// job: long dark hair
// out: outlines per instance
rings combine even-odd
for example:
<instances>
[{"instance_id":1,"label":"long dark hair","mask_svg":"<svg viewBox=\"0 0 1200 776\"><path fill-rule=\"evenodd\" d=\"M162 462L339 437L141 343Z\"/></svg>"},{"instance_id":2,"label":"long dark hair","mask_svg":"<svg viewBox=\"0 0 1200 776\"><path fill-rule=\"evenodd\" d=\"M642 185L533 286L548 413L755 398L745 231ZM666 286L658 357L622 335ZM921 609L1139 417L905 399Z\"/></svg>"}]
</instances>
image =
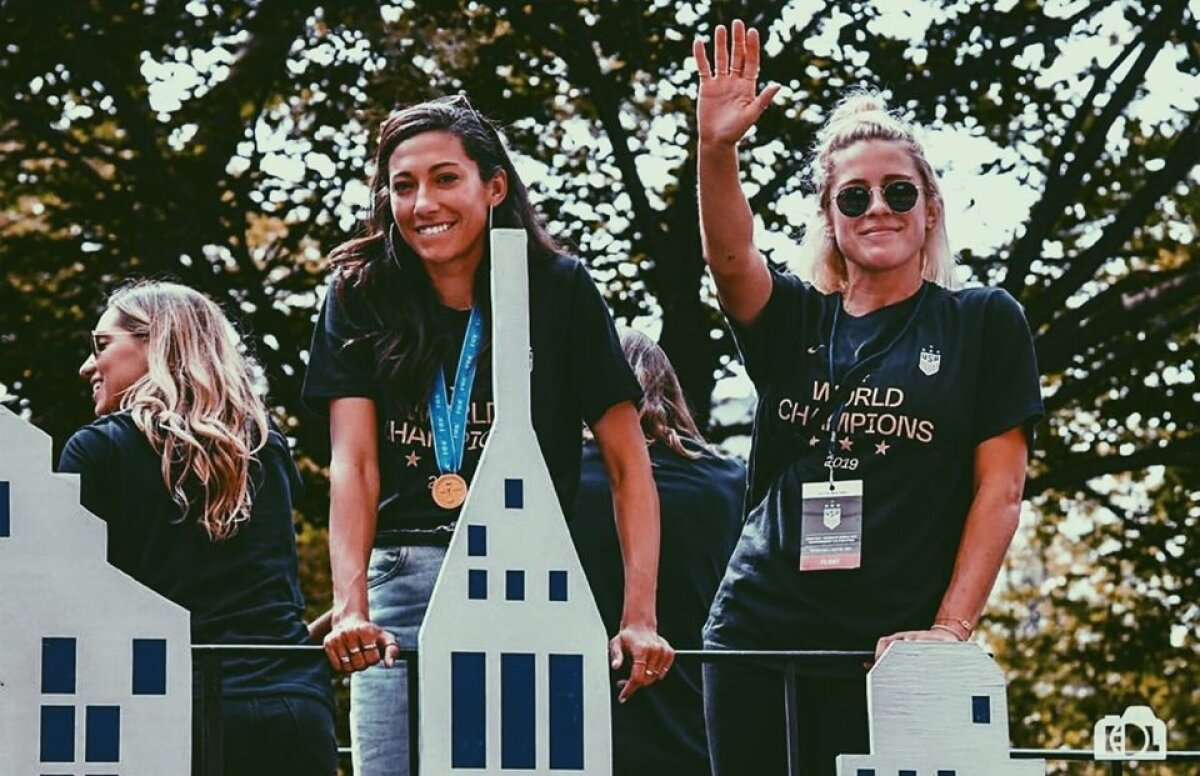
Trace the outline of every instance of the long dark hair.
<instances>
[{"instance_id":1,"label":"long dark hair","mask_svg":"<svg viewBox=\"0 0 1200 776\"><path fill-rule=\"evenodd\" d=\"M457 357L449 334L433 324L438 301L423 264L395 227L390 205L388 161L398 144L426 132L447 132L459 138L468 157L476 164L481 180L488 182L502 169L507 177L507 197L491 211L494 227L526 229L531 263L548 259L562 250L547 232L529 201L528 194L493 124L472 108L465 97L457 96L424 102L393 112L380 124L374 171L370 184L372 207L360 230L360 235L336 247L329 256L336 271L332 290L341 296L348 287L362 294L379 327L370 335L378 374L402 409L412 411L423 406L432 387L434 373L446 359ZM488 274L490 264L485 241L485 257L475 273L475 300L487 320L490 309Z\"/></svg>"},{"instance_id":2,"label":"long dark hair","mask_svg":"<svg viewBox=\"0 0 1200 776\"><path fill-rule=\"evenodd\" d=\"M665 353L653 340L636 330L622 329L619 334L623 352L644 392L639 414L641 427L646 440L661 442L681 456L691 459L697 458L700 454L685 447L682 441L686 439L701 447L708 447L691 414L673 366Z\"/></svg>"}]
</instances>

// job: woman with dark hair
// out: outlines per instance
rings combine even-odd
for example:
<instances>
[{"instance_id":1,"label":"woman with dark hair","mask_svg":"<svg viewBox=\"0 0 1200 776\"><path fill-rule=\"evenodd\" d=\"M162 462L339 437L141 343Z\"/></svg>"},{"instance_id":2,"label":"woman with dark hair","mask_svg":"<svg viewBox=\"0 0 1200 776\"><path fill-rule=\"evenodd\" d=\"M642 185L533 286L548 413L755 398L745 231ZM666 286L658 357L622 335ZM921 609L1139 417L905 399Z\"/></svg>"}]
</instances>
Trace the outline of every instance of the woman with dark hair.
<instances>
[{"instance_id":1,"label":"woman with dark hair","mask_svg":"<svg viewBox=\"0 0 1200 776\"><path fill-rule=\"evenodd\" d=\"M353 672L351 721L356 774L407 774L408 712L404 669L393 666L397 643L412 646L491 423L492 362L488 334L488 227L523 228L529 237L533 424L565 514L569 514L579 476L581 421L591 426L611 476L625 563L626 592L623 618L610 646L614 669L632 656L624 697L664 676L674 654L656 632L655 589L658 548L658 505L635 410L640 391L622 355L607 308L583 265L562 253L546 234L496 130L460 96L423 103L391 114L381 125L371 189L372 210L360 235L331 252L334 276L316 327L304 393L309 405L329 411L332 447L330 537L334 598L332 631L324 641L331 666Z\"/></svg>"},{"instance_id":2,"label":"woman with dark hair","mask_svg":"<svg viewBox=\"0 0 1200 776\"><path fill-rule=\"evenodd\" d=\"M750 464L747 523L715 599L704 633L706 649L872 650L879 658L893 641L962 641L972 636L1017 525L1032 427L1043 412L1031 336L1019 305L1001 289L955 289L941 189L912 126L893 115L876 93L851 93L833 110L818 137L811 170L817 210L800 246L811 267L809 282L771 268L754 244L753 214L739 180L738 146L780 87L758 89L759 35L737 21L730 36L718 25L712 63L698 40L693 48L701 79L697 106L699 196L705 257L758 399ZM714 662L705 667L705 706L713 768L717 775L783 773L787 766L781 675L767 667ZM867 742L865 677L859 660L840 665L804 665L798 684L799 773L833 774L838 753L864 752Z\"/></svg>"},{"instance_id":3,"label":"woman with dark hair","mask_svg":"<svg viewBox=\"0 0 1200 776\"><path fill-rule=\"evenodd\" d=\"M198 292L174 283L150 282L127 286L112 295L92 337L93 351L79 372L91 385L97 420L73 434L63 450L59 470L81 474L81 503L108 524L109 562L191 612L193 643L302 644L309 640L297 578L298 561L292 519L292 493L300 482L285 439L272 425L255 385L259 370L246 355L237 333L216 304ZM225 775L234 776L279 773L331 776L337 771L329 671L324 662L301 655L294 657L242 657L223 660L221 717Z\"/></svg>"},{"instance_id":4,"label":"woman with dark hair","mask_svg":"<svg viewBox=\"0 0 1200 776\"><path fill-rule=\"evenodd\" d=\"M739 461L718 454L704 439L694 421L670 361L660 347L646 335L632 330L620 331L622 348L644 392L639 421L649 452L660 503L662 529L658 589L661 633L676 649L701 649L701 630L740 531L745 468ZM700 664L681 663L651 692L640 694L622 705L614 694L612 706L614 773L620 776L659 776L668 771L692 775L708 772ZM623 592L619 542L614 527L608 477L595 444L584 445L583 465L571 532L604 623L611 629L620 621Z\"/></svg>"}]
</instances>

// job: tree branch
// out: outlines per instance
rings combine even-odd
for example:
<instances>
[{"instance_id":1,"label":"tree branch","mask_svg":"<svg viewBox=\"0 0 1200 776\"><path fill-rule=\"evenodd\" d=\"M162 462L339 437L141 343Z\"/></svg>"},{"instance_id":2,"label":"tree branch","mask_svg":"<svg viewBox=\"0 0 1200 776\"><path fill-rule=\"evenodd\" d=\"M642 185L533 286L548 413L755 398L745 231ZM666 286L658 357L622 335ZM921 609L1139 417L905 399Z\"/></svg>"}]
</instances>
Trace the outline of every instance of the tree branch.
<instances>
[{"instance_id":1,"label":"tree branch","mask_svg":"<svg viewBox=\"0 0 1200 776\"><path fill-rule=\"evenodd\" d=\"M1027 481L1024 494L1026 498L1031 498L1052 489L1081 488L1087 481L1100 476L1140 470L1154 465L1181 466L1191 468L1200 467L1200 435L1178 439L1167 444L1140 450L1129 455L1113 455L1099 456L1088 454L1065 455L1051 471Z\"/></svg>"},{"instance_id":2,"label":"tree branch","mask_svg":"<svg viewBox=\"0 0 1200 776\"><path fill-rule=\"evenodd\" d=\"M1200 291L1200 267L1188 265L1168 272L1135 272L1098 294L1079 308L1067 311L1053 320L1050 330L1039 337L1036 343L1038 363L1043 373L1055 372L1064 368L1071 357L1099 344L1114 335L1130 330L1130 321L1149 321L1150 317L1179 302L1194 299ZM1177 318L1171 325L1178 327Z\"/></svg>"},{"instance_id":3,"label":"tree branch","mask_svg":"<svg viewBox=\"0 0 1200 776\"><path fill-rule=\"evenodd\" d=\"M1097 269L1127 241L1137 227L1142 225L1160 198L1170 192L1178 182L1182 171L1189 170L1200 160L1200 115L1194 115L1189 125L1181 133L1164 160L1164 167L1152 175L1143 187L1132 196L1097 242L1071 260L1069 268L1042 294L1032 299L1027 307L1027 314L1031 327L1036 330L1049 321L1063 306L1067 298L1094 276Z\"/></svg>"},{"instance_id":4,"label":"tree branch","mask_svg":"<svg viewBox=\"0 0 1200 776\"><path fill-rule=\"evenodd\" d=\"M1169 36L1173 20L1177 19L1182 2L1173 0L1174 14L1166 9L1134 40L1093 85L1085 101L1079 107L1076 121L1064 136L1054 159L1047 167L1047 182L1045 191L1030 213L1026 229L1010 253L1011 263L1002 286L1016 296L1025 285L1025 278L1034 259L1040 256L1042 243L1061 216L1065 205L1073 200L1072 193L1078 189L1086 171L1091 168L1104 151L1109 130L1134 96L1152 62L1157 58L1162 45ZM1098 117L1092 111L1093 103L1118 67L1140 43L1142 51L1126 76L1116 87ZM1074 133L1086 128L1086 135L1081 142L1075 143ZM1066 169L1060 171L1060 166L1067 158L1068 152L1074 156Z\"/></svg>"}]
</instances>

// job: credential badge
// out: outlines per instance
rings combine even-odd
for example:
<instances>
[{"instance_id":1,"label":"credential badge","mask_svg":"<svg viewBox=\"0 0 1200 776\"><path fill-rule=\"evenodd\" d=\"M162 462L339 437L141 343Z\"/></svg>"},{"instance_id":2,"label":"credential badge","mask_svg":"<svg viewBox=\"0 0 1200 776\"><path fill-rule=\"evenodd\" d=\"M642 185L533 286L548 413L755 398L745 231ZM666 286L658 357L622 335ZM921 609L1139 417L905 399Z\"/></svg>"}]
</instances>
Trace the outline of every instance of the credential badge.
<instances>
[{"instance_id":1,"label":"credential badge","mask_svg":"<svg viewBox=\"0 0 1200 776\"><path fill-rule=\"evenodd\" d=\"M823 522L826 527L831 530L837 527L841 523L842 511L840 503L836 502L829 502L824 506L823 515Z\"/></svg>"},{"instance_id":2,"label":"credential badge","mask_svg":"<svg viewBox=\"0 0 1200 776\"><path fill-rule=\"evenodd\" d=\"M940 351L931 346L927 346L921 349L919 360L919 368L921 372L928 376L936 374L940 369L940 362L941 358Z\"/></svg>"}]
</instances>

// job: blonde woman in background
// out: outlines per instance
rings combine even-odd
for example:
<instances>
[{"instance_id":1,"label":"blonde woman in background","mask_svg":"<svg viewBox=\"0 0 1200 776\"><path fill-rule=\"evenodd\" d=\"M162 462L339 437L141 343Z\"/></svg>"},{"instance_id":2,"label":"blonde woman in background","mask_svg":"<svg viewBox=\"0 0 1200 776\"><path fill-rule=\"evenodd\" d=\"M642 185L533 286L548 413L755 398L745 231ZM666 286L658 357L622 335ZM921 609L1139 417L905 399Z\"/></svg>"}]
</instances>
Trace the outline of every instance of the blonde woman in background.
<instances>
[{"instance_id":1,"label":"blonde woman in background","mask_svg":"<svg viewBox=\"0 0 1200 776\"><path fill-rule=\"evenodd\" d=\"M193 643L303 644L307 641L292 519L293 492L300 483L285 439L273 425L254 387L254 370L234 329L215 303L192 289L172 283L148 282L126 286L112 295L91 336L92 352L79 371L90 386L97 420L77 431L66 444L59 470L81 474L81 503L108 524L109 562L192 612ZM337 771L329 672L323 660L271 657L230 658L223 662L222 700L224 771L227 776L274 773L328 776Z\"/></svg>"},{"instance_id":2,"label":"blonde woman in background","mask_svg":"<svg viewBox=\"0 0 1200 776\"><path fill-rule=\"evenodd\" d=\"M1033 424L1043 413L1030 333L1018 303L999 289L953 290L953 257L946 243L945 207L935 175L911 126L895 117L875 93L852 93L832 112L817 139L811 180L819 208L801 246L813 268L808 282L769 267L754 243L752 215L738 175L738 144L780 89L775 84L758 91L759 37L740 22L716 30L713 62L697 40L700 210L705 257L758 399L751 456L747 523L715 599L704 634L706 648L868 650L879 656L896 640L961 641L972 636L1017 523ZM724 662L705 666L706 717L713 770L718 775L784 773L787 765L781 676L776 669ZM867 751L865 680L860 660L844 664L802 665L798 690L801 774L833 774L836 754Z\"/></svg>"}]
</instances>

